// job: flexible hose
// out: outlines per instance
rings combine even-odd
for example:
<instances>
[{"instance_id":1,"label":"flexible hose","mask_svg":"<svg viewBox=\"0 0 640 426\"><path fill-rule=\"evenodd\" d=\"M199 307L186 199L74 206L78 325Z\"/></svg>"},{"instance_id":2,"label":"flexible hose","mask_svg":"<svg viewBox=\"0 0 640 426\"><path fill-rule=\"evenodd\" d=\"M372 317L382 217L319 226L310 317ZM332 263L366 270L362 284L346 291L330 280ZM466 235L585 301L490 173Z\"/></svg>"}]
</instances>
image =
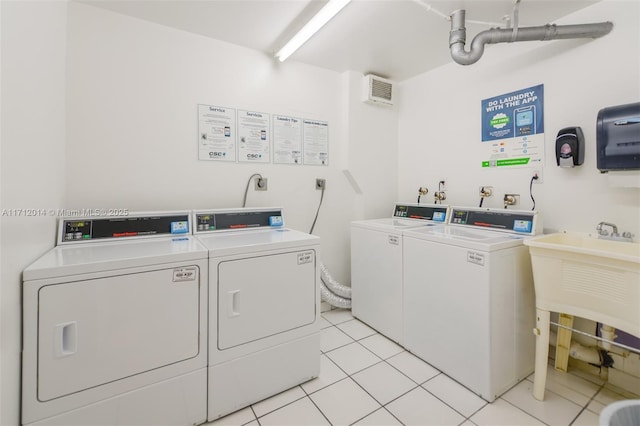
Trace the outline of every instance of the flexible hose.
<instances>
[{"instance_id":1,"label":"flexible hose","mask_svg":"<svg viewBox=\"0 0 640 426\"><path fill-rule=\"evenodd\" d=\"M320 286L321 290L321 299L335 307L350 309L351 307L351 288L343 285L338 282L332 277L327 268L321 261L319 263L321 274ZM323 200L325 187L323 187L315 216L309 233L312 234L315 227Z\"/></svg>"},{"instance_id":2,"label":"flexible hose","mask_svg":"<svg viewBox=\"0 0 640 426\"><path fill-rule=\"evenodd\" d=\"M246 207L246 204L249 187L251 181L253 177L258 177L261 179L263 178L261 174L260 173L256 173L252 175L248 179L244 195L242 207Z\"/></svg>"},{"instance_id":3,"label":"flexible hose","mask_svg":"<svg viewBox=\"0 0 640 426\"><path fill-rule=\"evenodd\" d=\"M321 299L326 302L335 307L349 309L351 308L351 300L346 298L341 297L333 293L326 287L325 283L321 280L320 284L321 294Z\"/></svg>"},{"instance_id":4,"label":"flexible hose","mask_svg":"<svg viewBox=\"0 0 640 426\"><path fill-rule=\"evenodd\" d=\"M340 297L351 300L351 288L347 286L341 284L334 279L330 274L328 270L324 264L320 263L321 276L321 280L328 288L332 293Z\"/></svg>"},{"instance_id":5,"label":"flexible hose","mask_svg":"<svg viewBox=\"0 0 640 426\"><path fill-rule=\"evenodd\" d=\"M311 228L309 232L311 234L312 234L315 227L316 221L317 221L321 205L322 205L324 194L325 188L323 187L321 191L321 195L319 203L314 220L313 221Z\"/></svg>"},{"instance_id":6,"label":"flexible hose","mask_svg":"<svg viewBox=\"0 0 640 426\"><path fill-rule=\"evenodd\" d=\"M326 302L335 307L350 309L351 307L351 288L341 284L332 277L327 268L322 262L320 262L321 280L320 279L321 293L321 299Z\"/></svg>"},{"instance_id":7,"label":"flexible hose","mask_svg":"<svg viewBox=\"0 0 640 426\"><path fill-rule=\"evenodd\" d=\"M535 176L531 178L529 192L530 190L530 197L533 203L532 211L535 210L536 203L533 195L532 188L534 180L535 180L538 178Z\"/></svg>"}]
</instances>

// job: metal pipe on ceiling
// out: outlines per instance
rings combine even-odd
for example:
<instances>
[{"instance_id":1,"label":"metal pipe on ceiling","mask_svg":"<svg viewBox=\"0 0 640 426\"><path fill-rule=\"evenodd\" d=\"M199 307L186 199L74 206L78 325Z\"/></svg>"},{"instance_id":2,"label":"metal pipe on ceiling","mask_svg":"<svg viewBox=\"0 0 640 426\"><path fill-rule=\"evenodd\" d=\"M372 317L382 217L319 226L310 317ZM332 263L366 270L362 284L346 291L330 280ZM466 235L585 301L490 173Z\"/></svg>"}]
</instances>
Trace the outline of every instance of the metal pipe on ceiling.
<instances>
[{"instance_id":1,"label":"metal pipe on ceiling","mask_svg":"<svg viewBox=\"0 0 640 426\"><path fill-rule=\"evenodd\" d=\"M469 65L478 61L482 55L486 44L494 44L507 42L528 41L541 41L561 39L588 38L599 38L609 33L613 27L613 23L605 22L589 24L565 25L548 24L543 26L505 29L493 28L478 33L472 40L470 50L465 50L466 37L465 18L465 10L456 10L450 15L451 21L451 28L449 42L451 55L454 61L462 65Z\"/></svg>"}]
</instances>

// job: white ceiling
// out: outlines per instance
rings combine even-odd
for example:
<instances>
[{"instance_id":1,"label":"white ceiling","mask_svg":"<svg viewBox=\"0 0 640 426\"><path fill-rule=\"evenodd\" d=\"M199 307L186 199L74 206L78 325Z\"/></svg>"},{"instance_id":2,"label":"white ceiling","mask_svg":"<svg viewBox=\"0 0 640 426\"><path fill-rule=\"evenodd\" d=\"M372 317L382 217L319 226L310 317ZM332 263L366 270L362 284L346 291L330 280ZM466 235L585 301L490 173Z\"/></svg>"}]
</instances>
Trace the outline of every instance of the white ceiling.
<instances>
[{"instance_id":1,"label":"white ceiling","mask_svg":"<svg viewBox=\"0 0 640 426\"><path fill-rule=\"evenodd\" d=\"M349 70L372 73L398 82L450 62L448 43L450 24L446 17L458 9L466 9L467 44L479 32L491 27L491 23L504 25L504 18L512 15L515 0L353 0L331 21L288 59L341 72ZM134 17L261 51L271 55L282 45L284 40L298 29L325 4L325 0L75 0ZM519 7L519 26L537 26L549 23L601 0L521 0ZM471 21L481 21L485 24L476 24Z\"/></svg>"}]
</instances>

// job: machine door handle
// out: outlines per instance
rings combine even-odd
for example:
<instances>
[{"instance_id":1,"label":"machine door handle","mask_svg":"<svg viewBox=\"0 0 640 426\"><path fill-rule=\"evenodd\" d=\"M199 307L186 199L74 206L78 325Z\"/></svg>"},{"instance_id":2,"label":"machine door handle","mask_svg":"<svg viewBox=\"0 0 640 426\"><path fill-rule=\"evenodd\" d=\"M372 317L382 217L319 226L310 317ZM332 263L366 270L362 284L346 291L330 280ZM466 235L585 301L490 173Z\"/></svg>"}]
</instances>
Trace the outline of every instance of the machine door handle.
<instances>
[{"instance_id":1,"label":"machine door handle","mask_svg":"<svg viewBox=\"0 0 640 426\"><path fill-rule=\"evenodd\" d=\"M59 358L69 356L74 354L77 352L78 342L78 329L77 322L74 321L63 323L56 325L54 331L54 355Z\"/></svg>"},{"instance_id":2,"label":"machine door handle","mask_svg":"<svg viewBox=\"0 0 640 426\"><path fill-rule=\"evenodd\" d=\"M240 290L235 290L233 291L229 291L228 296L229 294L228 316L231 317L240 316Z\"/></svg>"}]
</instances>

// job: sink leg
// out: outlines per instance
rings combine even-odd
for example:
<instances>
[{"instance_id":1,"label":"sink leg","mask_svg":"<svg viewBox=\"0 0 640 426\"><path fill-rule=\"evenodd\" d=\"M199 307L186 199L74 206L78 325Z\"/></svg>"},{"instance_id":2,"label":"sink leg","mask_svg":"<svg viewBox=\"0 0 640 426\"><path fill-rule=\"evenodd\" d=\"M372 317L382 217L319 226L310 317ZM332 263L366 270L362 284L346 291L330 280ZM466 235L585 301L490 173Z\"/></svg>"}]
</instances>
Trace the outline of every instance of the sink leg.
<instances>
[{"instance_id":1,"label":"sink leg","mask_svg":"<svg viewBox=\"0 0 640 426\"><path fill-rule=\"evenodd\" d=\"M544 400L545 387L546 383L549 343L550 323L550 312L545 310L537 309L536 312L536 329L533 330L536 336L535 370L534 377L533 394L534 398L541 401Z\"/></svg>"},{"instance_id":2,"label":"sink leg","mask_svg":"<svg viewBox=\"0 0 640 426\"><path fill-rule=\"evenodd\" d=\"M555 359L555 369L560 371L567 372L569 354L571 343L572 331L564 328L558 328L557 337ZM559 312L559 324L571 328L573 327L573 316Z\"/></svg>"}]
</instances>

